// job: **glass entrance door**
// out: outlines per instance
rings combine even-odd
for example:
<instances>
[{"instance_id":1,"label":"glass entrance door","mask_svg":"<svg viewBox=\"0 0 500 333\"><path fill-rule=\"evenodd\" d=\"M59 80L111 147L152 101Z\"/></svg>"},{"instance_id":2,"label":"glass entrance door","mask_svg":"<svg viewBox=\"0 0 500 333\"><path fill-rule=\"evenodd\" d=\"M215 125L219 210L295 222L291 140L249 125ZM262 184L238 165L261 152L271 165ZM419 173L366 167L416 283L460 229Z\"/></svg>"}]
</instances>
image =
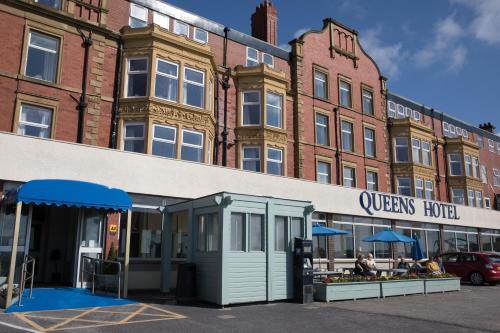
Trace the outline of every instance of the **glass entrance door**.
<instances>
[{"instance_id":1,"label":"glass entrance door","mask_svg":"<svg viewBox=\"0 0 500 333\"><path fill-rule=\"evenodd\" d=\"M77 248L78 248L77 267L75 278L75 287L81 287L81 273L82 257L84 256L98 259L102 259L103 249L104 220L105 214L96 210L82 209L80 215L81 215L78 241ZM83 287L87 287L87 283L84 283ZM84 281L89 280L84 277Z\"/></svg>"}]
</instances>

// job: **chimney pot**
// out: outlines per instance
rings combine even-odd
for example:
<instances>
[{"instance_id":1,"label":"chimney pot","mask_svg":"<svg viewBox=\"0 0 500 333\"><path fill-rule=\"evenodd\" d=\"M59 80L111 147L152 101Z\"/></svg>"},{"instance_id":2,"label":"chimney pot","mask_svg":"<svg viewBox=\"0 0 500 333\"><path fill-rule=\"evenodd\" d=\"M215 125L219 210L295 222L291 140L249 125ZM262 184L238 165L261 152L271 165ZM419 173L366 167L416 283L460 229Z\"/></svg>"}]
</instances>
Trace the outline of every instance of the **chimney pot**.
<instances>
[{"instance_id":1,"label":"chimney pot","mask_svg":"<svg viewBox=\"0 0 500 333\"><path fill-rule=\"evenodd\" d=\"M489 132L495 134L496 126L495 126L490 122L482 124L481 125L480 123L479 128Z\"/></svg>"}]
</instances>

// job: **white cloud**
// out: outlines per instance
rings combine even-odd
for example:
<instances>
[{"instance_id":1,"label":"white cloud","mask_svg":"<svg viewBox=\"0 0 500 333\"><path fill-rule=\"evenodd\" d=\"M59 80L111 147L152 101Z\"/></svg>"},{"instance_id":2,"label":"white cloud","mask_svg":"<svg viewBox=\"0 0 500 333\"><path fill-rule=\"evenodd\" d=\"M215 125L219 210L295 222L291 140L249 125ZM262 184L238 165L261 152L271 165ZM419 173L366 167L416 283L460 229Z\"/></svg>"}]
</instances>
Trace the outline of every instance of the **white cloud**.
<instances>
[{"instance_id":1,"label":"white cloud","mask_svg":"<svg viewBox=\"0 0 500 333\"><path fill-rule=\"evenodd\" d=\"M453 14L444 19L437 22L434 28L434 38L429 41L420 51L415 54L414 59L417 65L421 67L428 67L435 64L441 64L445 66L447 70L458 72L464 65L467 59L467 49L464 45L460 44L462 36L465 36L465 31L455 20Z\"/></svg>"},{"instance_id":2,"label":"white cloud","mask_svg":"<svg viewBox=\"0 0 500 333\"><path fill-rule=\"evenodd\" d=\"M457 3L469 7L473 11L475 16L468 29L477 39L484 41L490 44L495 44L500 45L500 0L451 0L452 3Z\"/></svg>"},{"instance_id":3,"label":"white cloud","mask_svg":"<svg viewBox=\"0 0 500 333\"><path fill-rule=\"evenodd\" d=\"M405 57L405 55L402 50L402 44L398 43L391 45L384 45L381 40L380 37L382 30L381 26L365 31L360 35L361 44L366 52L372 57L379 66L383 74L388 76L392 79L397 79L400 73L400 66Z\"/></svg>"}]
</instances>

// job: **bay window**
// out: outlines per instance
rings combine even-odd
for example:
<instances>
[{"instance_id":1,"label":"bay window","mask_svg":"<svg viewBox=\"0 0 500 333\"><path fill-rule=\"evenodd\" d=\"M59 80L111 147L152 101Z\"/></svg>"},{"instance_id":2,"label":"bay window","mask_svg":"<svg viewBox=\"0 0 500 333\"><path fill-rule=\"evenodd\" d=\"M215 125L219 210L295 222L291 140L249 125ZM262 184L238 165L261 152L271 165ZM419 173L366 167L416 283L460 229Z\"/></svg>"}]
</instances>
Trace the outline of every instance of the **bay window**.
<instances>
[{"instance_id":1,"label":"bay window","mask_svg":"<svg viewBox=\"0 0 500 333\"><path fill-rule=\"evenodd\" d=\"M468 191L467 189L468 199L468 206L474 207L475 206L475 202L474 191L469 189Z\"/></svg>"},{"instance_id":2,"label":"bay window","mask_svg":"<svg viewBox=\"0 0 500 333\"><path fill-rule=\"evenodd\" d=\"M425 180L425 199L430 200L434 200L434 182L430 180Z\"/></svg>"},{"instance_id":3,"label":"bay window","mask_svg":"<svg viewBox=\"0 0 500 333\"><path fill-rule=\"evenodd\" d=\"M153 127L152 153L153 155L166 157L171 158L176 158L176 128L174 127L160 125L154 124Z\"/></svg>"},{"instance_id":4,"label":"bay window","mask_svg":"<svg viewBox=\"0 0 500 333\"><path fill-rule=\"evenodd\" d=\"M407 177L397 177L397 193L400 195L406 196L410 196L412 195L411 184L411 179Z\"/></svg>"},{"instance_id":5,"label":"bay window","mask_svg":"<svg viewBox=\"0 0 500 333\"><path fill-rule=\"evenodd\" d=\"M452 203L456 204L463 205L465 204L464 191L463 189L457 188L453 188L451 192L452 192Z\"/></svg>"},{"instance_id":6,"label":"bay window","mask_svg":"<svg viewBox=\"0 0 500 333\"><path fill-rule=\"evenodd\" d=\"M266 95L266 125L278 128L282 128L282 109L283 99L281 95L273 94L275 93L268 92Z\"/></svg>"},{"instance_id":7,"label":"bay window","mask_svg":"<svg viewBox=\"0 0 500 333\"><path fill-rule=\"evenodd\" d=\"M242 169L245 170L259 172L261 171L261 167L260 148L259 146L243 146L242 149Z\"/></svg>"},{"instance_id":8,"label":"bay window","mask_svg":"<svg viewBox=\"0 0 500 333\"><path fill-rule=\"evenodd\" d=\"M179 66L177 64L159 59L157 61L157 69L155 87L155 95L156 97L176 102L178 99L178 70Z\"/></svg>"},{"instance_id":9,"label":"bay window","mask_svg":"<svg viewBox=\"0 0 500 333\"><path fill-rule=\"evenodd\" d=\"M483 207L482 192L480 191L475 191L476 205L476 207L480 208L484 208Z\"/></svg>"},{"instance_id":10,"label":"bay window","mask_svg":"<svg viewBox=\"0 0 500 333\"><path fill-rule=\"evenodd\" d=\"M148 58L132 58L128 60L127 73L127 97L144 97L147 95L148 85Z\"/></svg>"},{"instance_id":11,"label":"bay window","mask_svg":"<svg viewBox=\"0 0 500 333\"><path fill-rule=\"evenodd\" d=\"M420 152L421 150L421 143L420 139L413 138L412 141L412 152L413 162L416 163L420 164L421 162Z\"/></svg>"},{"instance_id":12,"label":"bay window","mask_svg":"<svg viewBox=\"0 0 500 333\"><path fill-rule=\"evenodd\" d=\"M479 178L479 162L477 157L472 157L472 176L475 178Z\"/></svg>"},{"instance_id":13,"label":"bay window","mask_svg":"<svg viewBox=\"0 0 500 333\"><path fill-rule=\"evenodd\" d=\"M261 110L260 97L260 91L245 91L242 96L243 102L243 108L242 125L260 125Z\"/></svg>"},{"instance_id":14,"label":"bay window","mask_svg":"<svg viewBox=\"0 0 500 333\"><path fill-rule=\"evenodd\" d=\"M431 166L432 164L431 147L430 142L426 141L422 141L422 162L424 165Z\"/></svg>"},{"instance_id":15,"label":"bay window","mask_svg":"<svg viewBox=\"0 0 500 333\"><path fill-rule=\"evenodd\" d=\"M398 137L394 139L395 143L395 162L407 162L409 161L408 142L408 138L404 137Z\"/></svg>"},{"instance_id":16,"label":"bay window","mask_svg":"<svg viewBox=\"0 0 500 333\"><path fill-rule=\"evenodd\" d=\"M49 138L51 135L52 120L53 114L53 110L48 108L33 105L25 104L21 104L20 115L17 133L23 135L39 137L44 138Z\"/></svg>"},{"instance_id":17,"label":"bay window","mask_svg":"<svg viewBox=\"0 0 500 333\"><path fill-rule=\"evenodd\" d=\"M31 31L29 34L29 38L27 56L25 70L25 75L32 78L50 82L56 82L59 57L59 46L60 40L57 38L37 32Z\"/></svg>"},{"instance_id":18,"label":"bay window","mask_svg":"<svg viewBox=\"0 0 500 333\"><path fill-rule=\"evenodd\" d=\"M126 123L124 126L123 145L125 151L141 153L145 153L145 124L141 123Z\"/></svg>"},{"instance_id":19,"label":"bay window","mask_svg":"<svg viewBox=\"0 0 500 333\"><path fill-rule=\"evenodd\" d=\"M203 162L204 158L203 157L203 133L197 132L198 131L186 130L184 129L182 132L181 157L182 160L197 162Z\"/></svg>"},{"instance_id":20,"label":"bay window","mask_svg":"<svg viewBox=\"0 0 500 333\"><path fill-rule=\"evenodd\" d=\"M415 181L415 194L417 198L419 198L423 199L424 197L424 182L422 178L416 178Z\"/></svg>"},{"instance_id":21,"label":"bay window","mask_svg":"<svg viewBox=\"0 0 500 333\"><path fill-rule=\"evenodd\" d=\"M204 100L205 78L205 74L204 72L185 67L184 70L184 79L183 88L184 100L184 104L200 108L204 108Z\"/></svg>"},{"instance_id":22,"label":"bay window","mask_svg":"<svg viewBox=\"0 0 500 333\"><path fill-rule=\"evenodd\" d=\"M280 149L268 147L267 150L267 173L277 175L283 175L283 151Z\"/></svg>"},{"instance_id":23,"label":"bay window","mask_svg":"<svg viewBox=\"0 0 500 333\"><path fill-rule=\"evenodd\" d=\"M472 176L471 175L471 169L472 165L471 161L471 157L470 155L466 155L464 156L465 166L465 175L468 177Z\"/></svg>"},{"instance_id":24,"label":"bay window","mask_svg":"<svg viewBox=\"0 0 500 333\"><path fill-rule=\"evenodd\" d=\"M462 168L461 155L459 154L449 154L448 157L449 161L450 175L453 176L461 176L462 174Z\"/></svg>"}]
</instances>

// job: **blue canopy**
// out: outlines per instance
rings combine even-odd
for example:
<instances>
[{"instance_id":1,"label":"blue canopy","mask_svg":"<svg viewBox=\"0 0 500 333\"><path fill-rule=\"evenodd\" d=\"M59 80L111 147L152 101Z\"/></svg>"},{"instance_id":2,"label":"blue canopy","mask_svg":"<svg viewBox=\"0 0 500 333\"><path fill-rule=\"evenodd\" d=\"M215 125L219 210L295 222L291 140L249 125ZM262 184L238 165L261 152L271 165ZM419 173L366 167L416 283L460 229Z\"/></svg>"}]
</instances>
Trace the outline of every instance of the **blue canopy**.
<instances>
[{"instance_id":1,"label":"blue canopy","mask_svg":"<svg viewBox=\"0 0 500 333\"><path fill-rule=\"evenodd\" d=\"M375 235L363 238L362 241L369 242L375 242L392 243L396 243L400 242L405 243L411 243L415 242L415 240L409 237L405 236L390 229L387 229L383 231L376 234Z\"/></svg>"},{"instance_id":2,"label":"blue canopy","mask_svg":"<svg viewBox=\"0 0 500 333\"><path fill-rule=\"evenodd\" d=\"M333 228L329 228L319 224L315 224L312 228L312 235L315 236L329 236L336 235L349 234L350 232Z\"/></svg>"},{"instance_id":3,"label":"blue canopy","mask_svg":"<svg viewBox=\"0 0 500 333\"><path fill-rule=\"evenodd\" d=\"M126 211L132 207L132 200L126 192L120 189L111 188L98 184L87 182L71 180L48 179L46 180L33 180L21 185L17 191L15 201L29 204L42 205L40 204L73 207L81 207L101 209L116 211Z\"/></svg>"},{"instance_id":4,"label":"blue canopy","mask_svg":"<svg viewBox=\"0 0 500 333\"><path fill-rule=\"evenodd\" d=\"M414 235L413 238L415 241L412 245L411 254L411 258L416 261L419 260L423 259L424 257L420 242L416 235Z\"/></svg>"}]
</instances>

